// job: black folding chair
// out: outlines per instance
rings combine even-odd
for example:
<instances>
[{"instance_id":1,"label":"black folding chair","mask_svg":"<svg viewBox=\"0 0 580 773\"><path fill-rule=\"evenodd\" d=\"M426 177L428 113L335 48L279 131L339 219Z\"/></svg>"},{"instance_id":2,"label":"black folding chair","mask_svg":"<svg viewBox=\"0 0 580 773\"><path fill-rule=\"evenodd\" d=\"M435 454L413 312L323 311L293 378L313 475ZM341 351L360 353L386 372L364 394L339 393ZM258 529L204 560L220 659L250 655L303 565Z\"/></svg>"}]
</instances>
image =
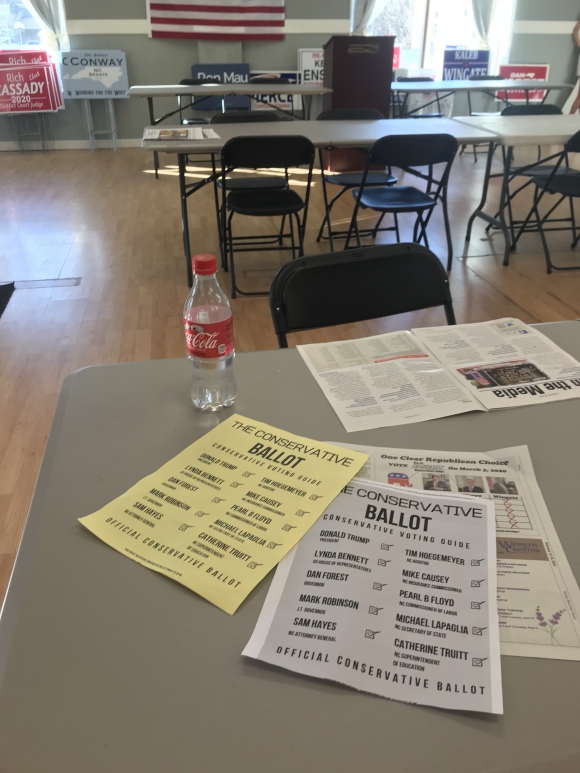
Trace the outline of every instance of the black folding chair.
<instances>
[{"instance_id":1,"label":"black folding chair","mask_svg":"<svg viewBox=\"0 0 580 773\"><path fill-rule=\"evenodd\" d=\"M413 243L395 245L383 245L301 258L284 265L275 276L270 291L270 306L274 328L280 348L287 348L286 334L302 330L345 324L404 313L443 305L448 325L455 325L455 320L448 278L438 258L428 249Z\"/></svg>"},{"instance_id":2,"label":"black folding chair","mask_svg":"<svg viewBox=\"0 0 580 773\"><path fill-rule=\"evenodd\" d=\"M347 250L353 231L360 247L360 233L358 229L357 218L360 207L382 213L374 231L395 230L397 242L400 241L398 213L417 213L417 218L414 229L413 242L423 241L429 247L426 229L437 203L441 201L448 248L447 270L451 271L453 251L447 204L447 189L450 171L458 146L455 138L446 134L427 134L423 135L396 135L384 137L376 141L368 153L366 167L360 187L352 192L356 202L345 246ZM388 167L396 166L426 181L427 187L425 192L412 186L367 187L366 182L370 167L375 164ZM379 228L383 218L386 213L394 214L394 227ZM433 167L438 164L445 164L439 180L433 177ZM416 167L428 167L428 175L419 171Z\"/></svg>"},{"instance_id":3,"label":"black folding chair","mask_svg":"<svg viewBox=\"0 0 580 773\"><path fill-rule=\"evenodd\" d=\"M233 138L223 146L221 156L222 178L222 232L224 236L225 268L231 268L231 296L235 299L237 291L244 295L262 295L268 293L243 291L236 285L234 259L234 252L261 251L287 249L282 240L290 238L293 258L304 254L303 239L308 209L315 151L312 141L302 136L290 135L286 136L262 136ZM289 167L307 166L308 170L304 200L287 185L284 189L262 188L251 190L227 190L226 174L238 168L276 168L285 170L286 181ZM233 238L232 223L234 214L256 217L277 217L288 218L289 234L281 232L273 236L269 235L251 237L253 244L249 246L244 245L243 240ZM272 246L272 240L279 242L276 246ZM260 240L264 246L256 246ZM297 227L295 237L294 220ZM299 215L302 211L302 222Z\"/></svg>"},{"instance_id":4,"label":"black folding chair","mask_svg":"<svg viewBox=\"0 0 580 773\"><path fill-rule=\"evenodd\" d=\"M325 174L325 167L323 149L319 149L319 160L321 172L322 188L325 207L325 215L317 236L317 243L322 239L328 239L331 250L334 251L334 238L346 238L348 231L332 231L332 226L330 218L332 208L338 199L349 190L360 186L363 174L362 172L347 172L335 174ZM369 120L382 120L383 116L379 111L371 108L347 108L345 109L333 109L325 111L319 114L316 120L320 121ZM397 178L391 175L390 172L370 171L367 180L367 186L378 185L393 185L397 182ZM329 202L327 184L337 186L341 189ZM366 157L368 150L357 148L357 150ZM325 224L329 235L324 235ZM325 148L326 152L331 152L333 148ZM371 230L367 235L374 234Z\"/></svg>"},{"instance_id":5,"label":"black folding chair","mask_svg":"<svg viewBox=\"0 0 580 773\"><path fill-rule=\"evenodd\" d=\"M288 187L288 177L287 172L284 177L279 176L251 175L245 174L240 177L226 177L226 190L251 190L261 188L270 188L283 189ZM214 115L209 123L213 124L250 123L271 123L281 121L280 117L273 111L255 112L240 112L231 111ZM223 243L221 205L218 190L223 185L221 176L217 174L214 153L211 157L212 165L212 174L214 181L214 197L222 268L225 268L225 253L223 247ZM281 244L281 234L275 239ZM246 242L249 237L242 237Z\"/></svg>"},{"instance_id":6,"label":"black folding chair","mask_svg":"<svg viewBox=\"0 0 580 773\"><path fill-rule=\"evenodd\" d=\"M423 106L411 111L408 115L406 112L407 104L409 97L409 93L405 93L403 100L397 103L392 90L392 99L393 117L395 117L395 113L398 107L399 114L399 118L405 117L418 118L439 118L443 117L439 94L437 91L435 94L435 99ZM397 78L397 82L420 83L424 83L433 82L434 79L430 77L404 77L402 76ZM437 104L438 112L424 113L417 112L433 104Z\"/></svg>"},{"instance_id":7,"label":"black folding chair","mask_svg":"<svg viewBox=\"0 0 580 773\"><path fill-rule=\"evenodd\" d=\"M543 246L548 274L555 270L561 271L580 270L580 265L572 266L558 266L552 263L545 232L559 230L571 230L573 234L572 249L576 247L580 238L580 233L577 234L574 212L574 205L573 200L580 197L580 173L561 164L568 164L568 153L580 153L580 132L577 132L568 142L559 156L557 163L552 167L549 175L543 174L532 177L530 181L536 186L532 208L521 226L513 245L514 247L522 234L534 230L539 231ZM570 205L571 217L559 219L550 218L551 213L568 197ZM545 194L559 196L558 200L545 215L540 216L539 205ZM566 229L561 227L545 229L545 224L565 221L570 222L570 227ZM533 229L528 226L533 215L535 215L537 228ZM560 169L565 173L560 175Z\"/></svg>"}]
</instances>

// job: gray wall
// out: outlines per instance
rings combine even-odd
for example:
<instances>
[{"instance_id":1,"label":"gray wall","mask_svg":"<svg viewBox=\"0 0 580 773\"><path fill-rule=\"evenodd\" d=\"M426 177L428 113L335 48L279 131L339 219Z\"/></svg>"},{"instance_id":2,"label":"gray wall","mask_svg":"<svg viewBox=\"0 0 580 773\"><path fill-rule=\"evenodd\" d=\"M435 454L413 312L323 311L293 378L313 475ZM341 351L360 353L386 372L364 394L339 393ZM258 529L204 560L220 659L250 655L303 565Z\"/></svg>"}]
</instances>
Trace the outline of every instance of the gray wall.
<instances>
[{"instance_id":1,"label":"gray wall","mask_svg":"<svg viewBox=\"0 0 580 773\"><path fill-rule=\"evenodd\" d=\"M244 61L253 69L297 69L297 48L317 48L327 41L331 34L289 34L280 42L273 41L234 43L208 42L189 40L152 38L138 34L116 35L71 35L71 49L118 49L126 51L130 85L175 83L190 75L192 64L204 62ZM146 0L64 0L68 20L119 19L146 19ZM286 0L286 19L349 19L350 0ZM136 139L142 136L143 127L149 123L146 100L133 98L115 101L118 133L120 139ZM66 109L50 117L51 130L55 141L85 140L85 135L80 101L66 100ZM13 140L10 122L5 116L0 122L0 141ZM96 128L106 128L103 105L95 105L93 112ZM155 100L156 114L174 109L177 101L173 100Z\"/></svg>"},{"instance_id":2,"label":"gray wall","mask_svg":"<svg viewBox=\"0 0 580 773\"><path fill-rule=\"evenodd\" d=\"M577 83L576 68L580 52L571 35L567 34L521 34L515 33L510 53L510 63L527 63L550 64L549 79L555 82ZM516 21L576 21L580 16L580 3L576 0L518 0L516 10ZM567 99L569 91L557 93L553 92L548 99L561 105Z\"/></svg>"}]
</instances>

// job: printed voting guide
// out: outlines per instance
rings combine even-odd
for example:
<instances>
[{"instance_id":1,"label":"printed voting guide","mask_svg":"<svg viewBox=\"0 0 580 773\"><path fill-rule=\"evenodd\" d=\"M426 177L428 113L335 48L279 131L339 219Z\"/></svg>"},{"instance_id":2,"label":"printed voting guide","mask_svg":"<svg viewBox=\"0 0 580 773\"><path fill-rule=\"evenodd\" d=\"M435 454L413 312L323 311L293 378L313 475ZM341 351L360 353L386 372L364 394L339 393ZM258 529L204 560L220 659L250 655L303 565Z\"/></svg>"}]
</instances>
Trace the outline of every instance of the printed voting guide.
<instances>
[{"instance_id":1,"label":"printed voting guide","mask_svg":"<svg viewBox=\"0 0 580 773\"><path fill-rule=\"evenodd\" d=\"M502 655L570 660L580 660L580 591L536 479L528 447L524 446L475 453L344 445L349 448L370 454L358 477L395 485L408 494L418 490L462 493L478 501L489 499L494 503L497 559L497 598L501 651Z\"/></svg>"},{"instance_id":2,"label":"printed voting guide","mask_svg":"<svg viewBox=\"0 0 580 773\"><path fill-rule=\"evenodd\" d=\"M367 458L366 454L303 438L234 413L156 471L144 478L99 511L80 519L81 524L123 555L186 586L232 615L249 593L308 530L325 508L360 469Z\"/></svg>"},{"instance_id":3,"label":"printed voting guide","mask_svg":"<svg viewBox=\"0 0 580 773\"><path fill-rule=\"evenodd\" d=\"M357 478L327 507L323 515L279 565L255 629L243 654L302 674L335 681L382 697L451 709L503 714L497 605L494 503L456 495L403 491L399 488Z\"/></svg>"},{"instance_id":4,"label":"printed voting guide","mask_svg":"<svg viewBox=\"0 0 580 773\"><path fill-rule=\"evenodd\" d=\"M306 364L348 432L418 422L473 411L485 411L580 397L580 364L540 332L516 319L507 318L484 323L416 329L354 340L297 347Z\"/></svg>"}]
</instances>

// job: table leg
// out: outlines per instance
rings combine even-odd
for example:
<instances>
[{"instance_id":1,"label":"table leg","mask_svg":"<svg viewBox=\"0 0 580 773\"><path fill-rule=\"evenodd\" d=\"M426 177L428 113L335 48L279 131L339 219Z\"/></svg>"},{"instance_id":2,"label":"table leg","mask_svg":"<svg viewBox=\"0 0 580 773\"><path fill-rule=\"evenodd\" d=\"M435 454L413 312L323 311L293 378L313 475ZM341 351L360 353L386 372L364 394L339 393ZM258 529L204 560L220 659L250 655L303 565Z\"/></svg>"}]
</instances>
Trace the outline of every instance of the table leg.
<instances>
[{"instance_id":1,"label":"table leg","mask_svg":"<svg viewBox=\"0 0 580 773\"><path fill-rule=\"evenodd\" d=\"M492 164L495 148L494 143L490 143L486 165L481 199L479 204L469 219L467 229L465 240L466 242L470 242L472 227L476 217L483 217L485 220L483 209L486 203Z\"/></svg>"},{"instance_id":2,"label":"table leg","mask_svg":"<svg viewBox=\"0 0 580 773\"><path fill-rule=\"evenodd\" d=\"M150 123L152 126L155 125L155 119L153 107L153 100L152 96L147 98L149 110ZM158 152L154 151L153 154L154 162L155 178L158 179L159 159Z\"/></svg>"},{"instance_id":3,"label":"table leg","mask_svg":"<svg viewBox=\"0 0 580 773\"><path fill-rule=\"evenodd\" d=\"M505 210L509 200L509 191L510 171L513 158L513 147L509 146L505 158L499 207L499 213L500 227L504 237L505 243L503 266L508 266L511 249L512 244L508 227L505 217Z\"/></svg>"},{"instance_id":4,"label":"table leg","mask_svg":"<svg viewBox=\"0 0 580 773\"><path fill-rule=\"evenodd\" d=\"M182 220L183 242L188 282L188 286L192 287L193 281L193 277L191 261L191 252L189 234L189 229L187 205L187 196L185 176L186 168L187 155L183 154L178 154L178 162L181 209Z\"/></svg>"}]
</instances>

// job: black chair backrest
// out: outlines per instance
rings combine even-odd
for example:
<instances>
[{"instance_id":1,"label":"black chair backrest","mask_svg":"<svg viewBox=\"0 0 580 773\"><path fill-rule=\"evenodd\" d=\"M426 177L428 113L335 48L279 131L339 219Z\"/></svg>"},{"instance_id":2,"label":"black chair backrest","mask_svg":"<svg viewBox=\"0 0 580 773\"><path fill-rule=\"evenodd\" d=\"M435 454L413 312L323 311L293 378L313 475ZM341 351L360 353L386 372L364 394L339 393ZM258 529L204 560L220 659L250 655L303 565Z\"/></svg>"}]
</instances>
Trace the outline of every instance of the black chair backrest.
<instances>
[{"instance_id":1,"label":"black chair backrest","mask_svg":"<svg viewBox=\"0 0 580 773\"><path fill-rule=\"evenodd\" d=\"M473 75L468 79L471 81L483 81L504 80L504 77L500 75Z\"/></svg>"},{"instance_id":2,"label":"black chair backrest","mask_svg":"<svg viewBox=\"0 0 580 773\"><path fill-rule=\"evenodd\" d=\"M368 164L378 164L382 166L395 166L402 168L425 166L451 162L454 158L458 148L457 140L453 136L446 134L419 134L415 135L392 135L383 137L376 141L368 152Z\"/></svg>"},{"instance_id":3,"label":"black chair backrest","mask_svg":"<svg viewBox=\"0 0 580 773\"><path fill-rule=\"evenodd\" d=\"M571 139L565 144L565 152L580 153L580 131L571 137Z\"/></svg>"},{"instance_id":4,"label":"black chair backrest","mask_svg":"<svg viewBox=\"0 0 580 773\"><path fill-rule=\"evenodd\" d=\"M286 78L282 77L276 77L262 76L258 75L250 78L250 83L259 83L269 85L290 85L290 80Z\"/></svg>"},{"instance_id":5,"label":"black chair backrest","mask_svg":"<svg viewBox=\"0 0 580 773\"><path fill-rule=\"evenodd\" d=\"M317 116L316 120L330 121L335 120L381 120L385 118L380 111L372 108L344 108L342 109L332 109L324 111Z\"/></svg>"},{"instance_id":6,"label":"black chair backrest","mask_svg":"<svg viewBox=\"0 0 580 773\"><path fill-rule=\"evenodd\" d=\"M297 135L287 136L258 136L236 137L226 142L222 149L222 166L234 168L240 167L257 168L285 168L303 165L308 165L311 169L314 159L315 150L312 143L308 138Z\"/></svg>"},{"instance_id":7,"label":"black chair backrest","mask_svg":"<svg viewBox=\"0 0 580 773\"><path fill-rule=\"evenodd\" d=\"M301 258L285 264L274 277L270 292L270 305L274 327L281 348L287 347L286 334L294 331L345 324L403 313L440 305L444 306L448 324L455 324L448 278L440 261L431 251L418 244L403 243L360 248Z\"/></svg>"},{"instance_id":8,"label":"black chair backrest","mask_svg":"<svg viewBox=\"0 0 580 773\"><path fill-rule=\"evenodd\" d=\"M397 82L410 82L408 83L417 82L433 82L434 79L430 77L404 77L402 76L397 78Z\"/></svg>"},{"instance_id":9,"label":"black chair backrest","mask_svg":"<svg viewBox=\"0 0 580 773\"><path fill-rule=\"evenodd\" d=\"M220 113L213 116L210 121L211 124L226 123L250 123L277 122L281 121L280 116L273 111L265 111L261 112L232 112Z\"/></svg>"},{"instance_id":10,"label":"black chair backrest","mask_svg":"<svg viewBox=\"0 0 580 773\"><path fill-rule=\"evenodd\" d=\"M179 85L186 86L192 86L201 85L205 83L206 81L207 80L203 79L183 78L185 79L180 80Z\"/></svg>"},{"instance_id":11,"label":"black chair backrest","mask_svg":"<svg viewBox=\"0 0 580 773\"><path fill-rule=\"evenodd\" d=\"M554 104L531 104L529 105L510 105L504 108L501 113L502 116L515 116L538 115L562 115L562 110Z\"/></svg>"}]
</instances>

